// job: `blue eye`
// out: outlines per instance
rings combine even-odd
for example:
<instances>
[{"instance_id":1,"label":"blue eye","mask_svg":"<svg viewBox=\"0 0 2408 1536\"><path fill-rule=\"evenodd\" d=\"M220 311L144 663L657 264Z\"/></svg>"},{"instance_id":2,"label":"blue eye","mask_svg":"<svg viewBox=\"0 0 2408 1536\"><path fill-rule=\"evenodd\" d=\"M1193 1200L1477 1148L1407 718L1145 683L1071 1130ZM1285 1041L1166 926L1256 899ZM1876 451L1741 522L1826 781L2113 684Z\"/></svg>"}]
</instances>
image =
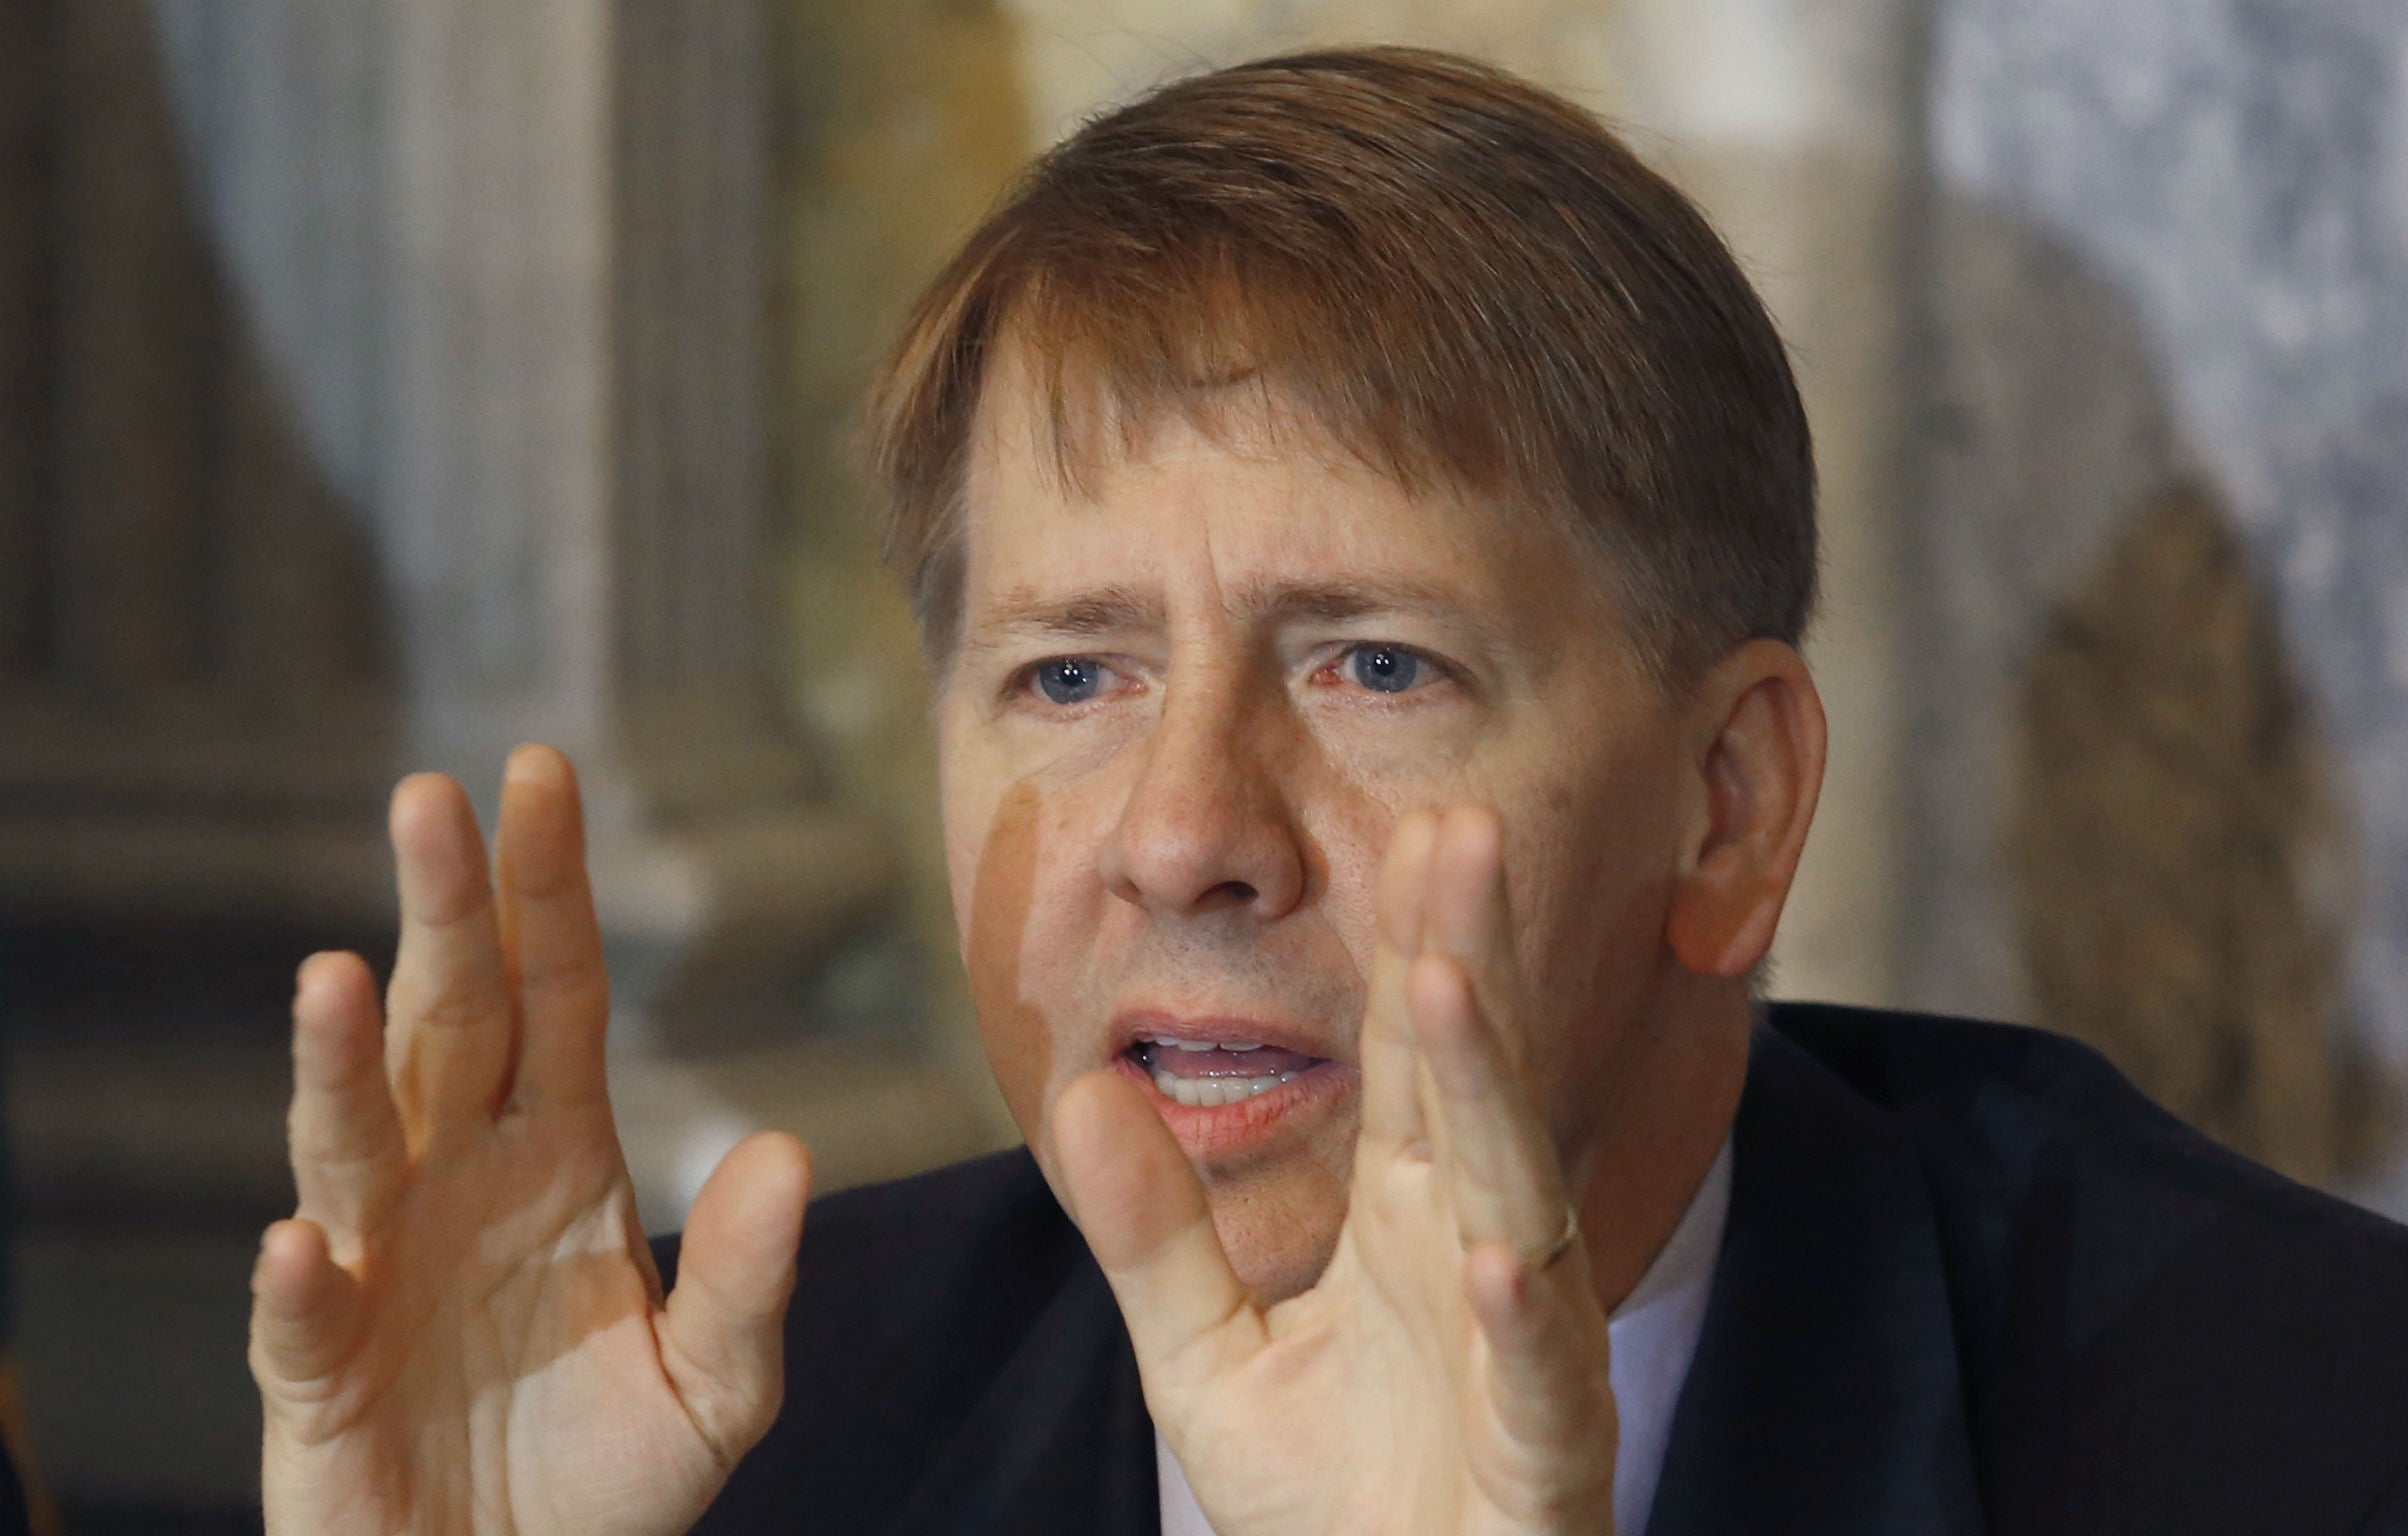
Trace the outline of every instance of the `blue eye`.
<instances>
[{"instance_id":1,"label":"blue eye","mask_svg":"<svg viewBox=\"0 0 2408 1536\"><path fill-rule=\"evenodd\" d=\"M1065 657L1046 661L1038 665L1034 676L1039 689L1048 700L1058 705L1076 704L1093 698L1100 688L1104 670L1095 659L1087 657Z\"/></svg>"},{"instance_id":2,"label":"blue eye","mask_svg":"<svg viewBox=\"0 0 2408 1536\"><path fill-rule=\"evenodd\" d=\"M1409 650L1387 645L1367 645L1355 649L1351 654L1351 665L1355 680L1370 691L1393 694L1408 691L1419 681L1425 664L1421 656Z\"/></svg>"}]
</instances>

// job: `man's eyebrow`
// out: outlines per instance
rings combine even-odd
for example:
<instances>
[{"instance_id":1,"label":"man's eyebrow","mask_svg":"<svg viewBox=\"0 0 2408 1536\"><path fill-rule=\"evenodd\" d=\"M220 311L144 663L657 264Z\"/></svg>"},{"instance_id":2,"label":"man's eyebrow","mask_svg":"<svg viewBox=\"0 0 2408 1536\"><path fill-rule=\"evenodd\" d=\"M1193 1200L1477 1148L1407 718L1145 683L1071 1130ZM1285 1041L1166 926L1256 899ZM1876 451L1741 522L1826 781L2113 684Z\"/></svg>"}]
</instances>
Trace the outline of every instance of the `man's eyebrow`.
<instances>
[{"instance_id":1,"label":"man's eyebrow","mask_svg":"<svg viewBox=\"0 0 2408 1536\"><path fill-rule=\"evenodd\" d=\"M1334 623L1387 613L1412 614L1471 620L1474 616L1460 594L1441 585L1408 579L1384 579L1379 581L1267 582L1240 588L1238 610L1253 618L1289 619L1302 618Z\"/></svg>"},{"instance_id":2,"label":"man's eyebrow","mask_svg":"<svg viewBox=\"0 0 2408 1536\"><path fill-rule=\"evenodd\" d=\"M1509 619L1464 590L1446 583L1399 576L1360 581L1276 582L1240 590L1240 609L1256 621L1287 622L1302 620L1337 625L1390 618L1414 618L1439 625L1475 654L1503 655L1515 649Z\"/></svg>"},{"instance_id":3,"label":"man's eyebrow","mask_svg":"<svg viewBox=\"0 0 2408 1536\"><path fill-rule=\"evenodd\" d=\"M1083 638L1122 630L1160 625L1163 615L1161 602L1128 586L1106 586L1065 594L1047 594L1028 589L1007 592L977 614L973 628L978 639L1031 635L1064 638Z\"/></svg>"}]
</instances>

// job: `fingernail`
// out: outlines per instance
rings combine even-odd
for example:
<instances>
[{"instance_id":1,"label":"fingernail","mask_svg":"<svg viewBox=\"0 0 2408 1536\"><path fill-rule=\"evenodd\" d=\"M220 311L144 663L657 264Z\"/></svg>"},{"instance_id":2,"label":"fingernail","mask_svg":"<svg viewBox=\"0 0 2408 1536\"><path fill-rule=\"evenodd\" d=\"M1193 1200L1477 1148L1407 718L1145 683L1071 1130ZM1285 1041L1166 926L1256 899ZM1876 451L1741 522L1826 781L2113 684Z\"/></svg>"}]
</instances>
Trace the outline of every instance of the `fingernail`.
<instances>
[{"instance_id":1,"label":"fingernail","mask_svg":"<svg viewBox=\"0 0 2408 1536\"><path fill-rule=\"evenodd\" d=\"M504 777L506 781L532 781L542 776L541 745L533 742L522 742L513 748L506 761Z\"/></svg>"},{"instance_id":2,"label":"fingernail","mask_svg":"<svg viewBox=\"0 0 2408 1536\"><path fill-rule=\"evenodd\" d=\"M302 960L296 970L294 984L294 1000L297 1005L311 990L313 983L313 975L327 957L326 952L313 952Z\"/></svg>"}]
</instances>

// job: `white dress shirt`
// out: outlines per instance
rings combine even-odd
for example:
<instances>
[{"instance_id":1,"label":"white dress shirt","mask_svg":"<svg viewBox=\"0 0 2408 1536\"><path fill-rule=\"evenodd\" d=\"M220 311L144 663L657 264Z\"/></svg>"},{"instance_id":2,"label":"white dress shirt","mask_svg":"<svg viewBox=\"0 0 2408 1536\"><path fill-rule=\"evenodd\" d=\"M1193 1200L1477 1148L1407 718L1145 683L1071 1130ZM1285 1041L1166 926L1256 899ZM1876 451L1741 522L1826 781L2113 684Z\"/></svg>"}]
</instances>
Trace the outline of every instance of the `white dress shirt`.
<instances>
[{"instance_id":1,"label":"white dress shirt","mask_svg":"<svg viewBox=\"0 0 2408 1536\"><path fill-rule=\"evenodd\" d=\"M1701 1330L1728 1215L1732 1153L1727 1139L1685 1214L1636 1287L1610 1319L1611 1377L1619 1419L1615 1488L1617 1536L1644 1536L1670 1433L1673 1414ZM1157 1430L1156 1444L1163 1536L1214 1536L1180 1467Z\"/></svg>"}]
</instances>

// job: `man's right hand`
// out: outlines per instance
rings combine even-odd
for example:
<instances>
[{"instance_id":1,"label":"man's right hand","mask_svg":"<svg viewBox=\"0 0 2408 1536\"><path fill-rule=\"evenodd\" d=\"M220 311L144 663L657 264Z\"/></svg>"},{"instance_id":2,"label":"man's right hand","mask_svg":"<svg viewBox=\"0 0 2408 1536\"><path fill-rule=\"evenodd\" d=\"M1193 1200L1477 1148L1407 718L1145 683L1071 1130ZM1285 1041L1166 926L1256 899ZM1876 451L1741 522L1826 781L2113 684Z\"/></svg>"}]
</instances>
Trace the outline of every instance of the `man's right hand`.
<instances>
[{"instance_id":1,"label":"man's right hand","mask_svg":"<svg viewBox=\"0 0 2408 1536\"><path fill-rule=\"evenodd\" d=\"M809 1181L808 1153L791 1136L757 1135L727 1154L691 1209L677 1290L665 1299L645 1241L605 1090L606 983L573 773L560 753L526 746L507 770L493 879L472 810L456 782L420 774L396 788L390 821L403 911L398 956L383 1009L357 955L316 954L301 969L295 1003L295 1088L289 1131L299 1210L267 1230L255 1275L250 1355L265 1410L264 1499L267 1530L280 1536L416 1533L668 1533L686 1530L770 1423L782 1397L782 1328Z\"/></svg>"}]
</instances>

